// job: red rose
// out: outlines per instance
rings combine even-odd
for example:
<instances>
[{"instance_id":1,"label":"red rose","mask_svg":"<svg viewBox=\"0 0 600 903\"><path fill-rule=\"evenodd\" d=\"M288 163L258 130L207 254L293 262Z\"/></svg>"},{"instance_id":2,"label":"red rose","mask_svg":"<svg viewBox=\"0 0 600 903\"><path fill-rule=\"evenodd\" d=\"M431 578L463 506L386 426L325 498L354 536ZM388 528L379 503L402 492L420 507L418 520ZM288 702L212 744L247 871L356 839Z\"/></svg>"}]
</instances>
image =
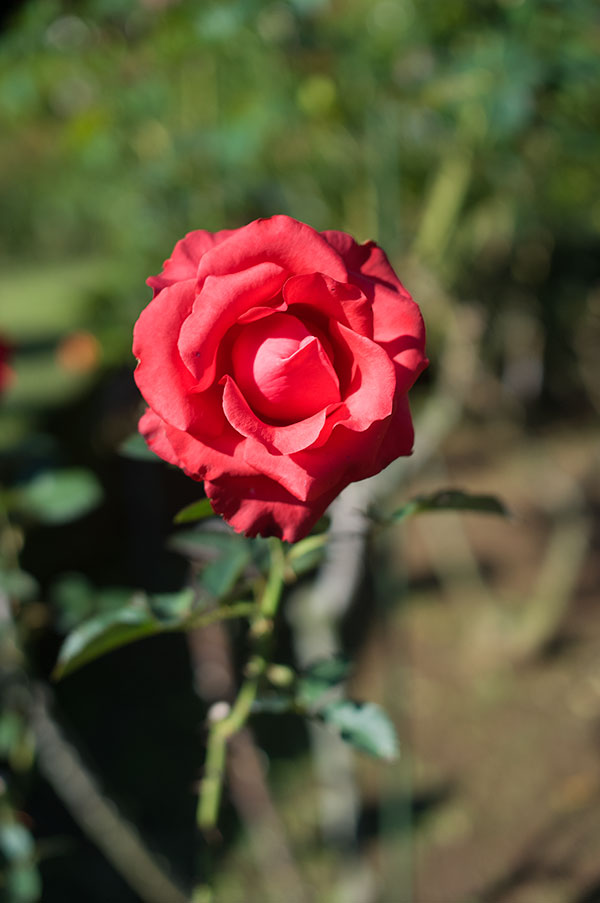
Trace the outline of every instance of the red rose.
<instances>
[{"instance_id":1,"label":"red rose","mask_svg":"<svg viewBox=\"0 0 600 903\"><path fill-rule=\"evenodd\" d=\"M348 234L336 231L321 232L282 214L253 222L243 228L218 232L194 231L177 243L161 274L148 280L155 294L135 325L133 351L139 362L134 377L149 407L140 422L140 431L153 451L204 484L213 507L240 533L275 535L292 542L306 534L346 484L375 474L397 457L412 453L413 433L407 393L427 363L424 353L424 326L418 308L399 281L382 250L371 241L359 246Z\"/></svg>"},{"instance_id":2,"label":"red rose","mask_svg":"<svg viewBox=\"0 0 600 903\"><path fill-rule=\"evenodd\" d=\"M13 372L9 366L8 361L11 355L12 349L1 337L0 340L0 393L5 389L12 378Z\"/></svg>"}]
</instances>

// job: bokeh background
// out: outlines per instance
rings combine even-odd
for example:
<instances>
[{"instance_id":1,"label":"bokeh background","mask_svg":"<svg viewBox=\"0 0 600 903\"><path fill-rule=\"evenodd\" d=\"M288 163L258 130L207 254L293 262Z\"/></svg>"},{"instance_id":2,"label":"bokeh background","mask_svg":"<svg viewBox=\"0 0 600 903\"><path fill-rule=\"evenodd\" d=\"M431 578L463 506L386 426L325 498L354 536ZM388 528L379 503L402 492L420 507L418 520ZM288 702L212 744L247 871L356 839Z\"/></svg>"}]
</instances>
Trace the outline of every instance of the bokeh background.
<instances>
[{"instance_id":1,"label":"bokeh background","mask_svg":"<svg viewBox=\"0 0 600 903\"><path fill-rule=\"evenodd\" d=\"M431 366L414 393L416 456L397 472L395 499L450 486L499 495L514 513L512 521L445 513L407 522L367 547L366 565L339 626L340 646L357 659L353 693L384 703L398 727L403 753L398 766L354 758L338 794L355 802L341 827L310 756L314 741L299 720L259 718L256 727L262 762L295 862L292 871L279 868L267 832L258 855L236 807L227 802L217 869L217 899L223 903L305 899L328 903L589 903L600 900L600 682L598 415L600 403L600 12L593 0L235 0L28 0L5 4L0 15L0 334L13 346L12 379L0 402L0 469L5 493L51 467L75 469L74 491L101 502L74 522L52 525L26 522L9 536L21 552L20 625L29 654L29 678L47 684L63 634L90 612L116 605L133 587L155 592L177 589L185 579L186 561L166 548L176 510L198 497L198 487L173 470L120 457L116 449L134 429L140 403L132 379L131 326L151 295L144 283L187 230L231 228L276 212L381 243L426 316ZM205 703L194 691L193 662L184 638L163 636L113 653L52 687L56 717L100 785L183 887L190 888L199 869L193 798L201 768ZM57 785L35 762L31 732L9 692L0 723L2 899L20 903L42 900L136 902L140 898L79 826ZM293 633L283 621L280 657L295 661ZM3 547L0 558L6 584L9 552Z\"/></svg>"}]
</instances>

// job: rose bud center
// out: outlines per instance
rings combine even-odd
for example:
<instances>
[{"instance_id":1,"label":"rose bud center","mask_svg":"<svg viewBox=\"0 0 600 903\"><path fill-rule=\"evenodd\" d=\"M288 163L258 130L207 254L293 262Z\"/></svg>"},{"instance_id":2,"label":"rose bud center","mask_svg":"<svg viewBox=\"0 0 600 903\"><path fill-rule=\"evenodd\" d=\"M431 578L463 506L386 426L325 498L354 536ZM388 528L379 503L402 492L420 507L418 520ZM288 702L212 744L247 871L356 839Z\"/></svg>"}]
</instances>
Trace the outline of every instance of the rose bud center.
<instances>
[{"instance_id":1,"label":"rose bud center","mask_svg":"<svg viewBox=\"0 0 600 903\"><path fill-rule=\"evenodd\" d=\"M245 326L232 347L233 374L237 384L248 403L258 415L280 422L291 422L305 419L329 404L340 400L339 382L331 361L318 337L312 334L300 320L288 313L276 313Z\"/></svg>"}]
</instances>

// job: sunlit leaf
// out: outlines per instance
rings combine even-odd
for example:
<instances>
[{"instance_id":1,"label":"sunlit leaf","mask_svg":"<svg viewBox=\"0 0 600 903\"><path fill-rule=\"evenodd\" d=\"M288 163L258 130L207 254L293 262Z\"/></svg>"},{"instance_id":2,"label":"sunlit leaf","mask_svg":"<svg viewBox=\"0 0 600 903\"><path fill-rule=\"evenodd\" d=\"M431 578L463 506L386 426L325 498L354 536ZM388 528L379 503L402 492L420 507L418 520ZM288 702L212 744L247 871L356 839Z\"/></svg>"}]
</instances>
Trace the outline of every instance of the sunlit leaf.
<instances>
[{"instance_id":1,"label":"sunlit leaf","mask_svg":"<svg viewBox=\"0 0 600 903\"><path fill-rule=\"evenodd\" d=\"M96 477L90 471L75 468L70 469L46 471L37 475L28 483L13 491L11 498L11 505L24 514L44 524L62 524L81 517L89 512L99 504L103 495L102 489Z\"/></svg>"},{"instance_id":2,"label":"sunlit leaf","mask_svg":"<svg viewBox=\"0 0 600 903\"><path fill-rule=\"evenodd\" d=\"M179 524L202 520L216 515L208 499L202 499L181 509L174 517L174 523Z\"/></svg>"},{"instance_id":3,"label":"sunlit leaf","mask_svg":"<svg viewBox=\"0 0 600 903\"><path fill-rule=\"evenodd\" d=\"M28 830L23 826L16 822L9 822L4 824L0 824L0 848L6 859L11 861L28 858L33 853L34 847L33 839Z\"/></svg>"},{"instance_id":4,"label":"sunlit leaf","mask_svg":"<svg viewBox=\"0 0 600 903\"><path fill-rule=\"evenodd\" d=\"M364 703L344 699L331 702L317 711L317 717L325 723L338 731L342 739L357 749L370 755L390 761L396 758L399 752L397 737L392 722L380 706L370 702Z\"/></svg>"},{"instance_id":5,"label":"sunlit leaf","mask_svg":"<svg viewBox=\"0 0 600 903\"><path fill-rule=\"evenodd\" d=\"M129 596L129 604L118 609L101 612L81 623L67 636L60 650L53 677L59 679L108 652L147 637L169 632L192 630L221 620L249 617L257 612L255 602L239 601L209 609L194 610L195 594L193 589L188 587L178 592L157 594L148 597L140 593Z\"/></svg>"},{"instance_id":6,"label":"sunlit leaf","mask_svg":"<svg viewBox=\"0 0 600 903\"><path fill-rule=\"evenodd\" d=\"M53 677L61 678L106 653L139 639L165 631L165 625L151 614L145 606L132 606L98 615L82 623L68 635L60 650Z\"/></svg>"}]
</instances>

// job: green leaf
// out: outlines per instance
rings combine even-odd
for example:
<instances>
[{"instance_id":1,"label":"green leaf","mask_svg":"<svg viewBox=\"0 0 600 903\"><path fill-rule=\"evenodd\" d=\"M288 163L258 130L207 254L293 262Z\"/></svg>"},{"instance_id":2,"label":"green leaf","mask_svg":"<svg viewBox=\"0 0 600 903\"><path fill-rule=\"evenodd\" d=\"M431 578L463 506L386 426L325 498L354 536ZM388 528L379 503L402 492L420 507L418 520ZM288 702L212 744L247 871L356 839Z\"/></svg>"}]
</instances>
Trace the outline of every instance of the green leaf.
<instances>
[{"instance_id":1,"label":"green leaf","mask_svg":"<svg viewBox=\"0 0 600 903\"><path fill-rule=\"evenodd\" d=\"M202 586L213 597L222 598L231 591L251 560L251 547L249 541L238 535L224 531L197 530L180 532L169 540L169 547L192 559L206 562L199 579Z\"/></svg>"},{"instance_id":2,"label":"green leaf","mask_svg":"<svg viewBox=\"0 0 600 903\"><path fill-rule=\"evenodd\" d=\"M52 585L50 589L50 598L53 606L56 610L56 626L60 632L65 633L72 629L79 623L94 613L95 599L95 592L93 587L83 574L71 572L60 575Z\"/></svg>"},{"instance_id":3,"label":"green leaf","mask_svg":"<svg viewBox=\"0 0 600 903\"><path fill-rule=\"evenodd\" d=\"M499 499L491 495L477 495L468 493L461 490L450 489L435 492L431 494L418 496L408 502L394 512L390 517L386 518L386 522L397 522L416 514L435 511L461 511L499 515L506 517L510 516L510 512Z\"/></svg>"},{"instance_id":4,"label":"green leaf","mask_svg":"<svg viewBox=\"0 0 600 903\"><path fill-rule=\"evenodd\" d=\"M33 863L19 863L9 869L6 877L7 893L7 898L13 903L38 903L41 897L42 889L42 884L40 875L36 867Z\"/></svg>"},{"instance_id":5,"label":"green leaf","mask_svg":"<svg viewBox=\"0 0 600 903\"><path fill-rule=\"evenodd\" d=\"M34 851L34 845L32 836L26 828L16 822L10 822L0 825L0 848L5 857L10 861L21 860L30 857Z\"/></svg>"},{"instance_id":6,"label":"green leaf","mask_svg":"<svg viewBox=\"0 0 600 903\"><path fill-rule=\"evenodd\" d=\"M391 761L398 757L399 751L396 733L392 723L381 707L373 703L363 703L345 699L330 702L315 713L318 718L338 731L342 739L357 749L375 757Z\"/></svg>"},{"instance_id":7,"label":"green leaf","mask_svg":"<svg viewBox=\"0 0 600 903\"><path fill-rule=\"evenodd\" d=\"M28 483L15 489L11 496L11 507L15 507L20 512L42 523L54 525L69 522L85 515L99 504L103 495L102 489L96 477L89 471L76 468L52 471L46 471L37 475Z\"/></svg>"},{"instance_id":8,"label":"green leaf","mask_svg":"<svg viewBox=\"0 0 600 903\"><path fill-rule=\"evenodd\" d=\"M155 618L145 605L131 606L115 611L105 612L82 623L69 634L61 647L53 674L54 679L62 678L104 654L141 638L163 632L167 628L162 622Z\"/></svg>"},{"instance_id":9,"label":"green leaf","mask_svg":"<svg viewBox=\"0 0 600 903\"><path fill-rule=\"evenodd\" d=\"M216 515L210 503L209 499L202 499L187 506L180 510L174 517L174 523L178 524L191 522L205 519Z\"/></svg>"},{"instance_id":10,"label":"green leaf","mask_svg":"<svg viewBox=\"0 0 600 903\"><path fill-rule=\"evenodd\" d=\"M162 459L158 456L149 448L141 434L136 432L123 441L118 448L118 453L122 456L134 460L159 463Z\"/></svg>"},{"instance_id":11,"label":"green leaf","mask_svg":"<svg viewBox=\"0 0 600 903\"><path fill-rule=\"evenodd\" d=\"M22 602L26 602L32 600L39 593L39 585L33 576L26 572L20 569L12 570L4 570L0 569L0 589L10 598L16 599Z\"/></svg>"},{"instance_id":12,"label":"green leaf","mask_svg":"<svg viewBox=\"0 0 600 903\"><path fill-rule=\"evenodd\" d=\"M287 713L294 709L294 702L292 697L283 694L268 696L257 698L252 705L252 714L262 714L275 715Z\"/></svg>"},{"instance_id":13,"label":"green leaf","mask_svg":"<svg viewBox=\"0 0 600 903\"><path fill-rule=\"evenodd\" d=\"M149 598L149 605L154 616L165 625L169 625L178 624L187 619L191 614L196 594L191 587L178 592L170 593L155 594Z\"/></svg>"},{"instance_id":14,"label":"green leaf","mask_svg":"<svg viewBox=\"0 0 600 903\"><path fill-rule=\"evenodd\" d=\"M326 544L328 540L328 534L311 535L294 544L290 549L286 557L286 562L297 577L312 570L320 563L323 557Z\"/></svg>"},{"instance_id":15,"label":"green leaf","mask_svg":"<svg viewBox=\"0 0 600 903\"><path fill-rule=\"evenodd\" d=\"M24 729L24 723L23 718L18 712L11 710L6 710L0 716L0 755L4 758L8 758L13 750L18 744L22 737ZM0 840L0 847L3 845Z\"/></svg>"},{"instance_id":16,"label":"green leaf","mask_svg":"<svg viewBox=\"0 0 600 903\"><path fill-rule=\"evenodd\" d=\"M227 605L198 611L194 610L195 594L193 589L188 587L178 592L158 594L147 597L141 593L129 596L129 605L99 613L80 624L67 636L59 652L57 663L52 676L58 680L106 653L143 638L169 632L190 630L221 620L250 616L256 613L256 606L254 602L237 601Z\"/></svg>"},{"instance_id":17,"label":"green leaf","mask_svg":"<svg viewBox=\"0 0 600 903\"><path fill-rule=\"evenodd\" d=\"M317 662L307 669L297 682L296 695L296 703L303 708L315 708L318 704L320 699L332 689L347 679L351 668L350 662L342 656Z\"/></svg>"}]
</instances>

